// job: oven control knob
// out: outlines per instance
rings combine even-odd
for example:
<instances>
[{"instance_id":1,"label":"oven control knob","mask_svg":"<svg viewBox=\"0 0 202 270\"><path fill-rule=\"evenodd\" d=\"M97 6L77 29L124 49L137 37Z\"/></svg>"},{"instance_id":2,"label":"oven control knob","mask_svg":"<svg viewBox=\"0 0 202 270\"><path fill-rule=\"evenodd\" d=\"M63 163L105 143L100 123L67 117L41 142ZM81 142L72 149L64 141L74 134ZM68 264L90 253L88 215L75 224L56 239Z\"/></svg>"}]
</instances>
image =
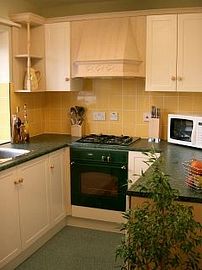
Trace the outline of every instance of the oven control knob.
<instances>
[{"instance_id":1,"label":"oven control knob","mask_svg":"<svg viewBox=\"0 0 202 270\"><path fill-rule=\"evenodd\" d=\"M103 154L101 158L104 163L106 160L106 156L104 155Z\"/></svg>"},{"instance_id":2,"label":"oven control knob","mask_svg":"<svg viewBox=\"0 0 202 270\"><path fill-rule=\"evenodd\" d=\"M126 170L127 169L125 165L124 164L121 168L122 170Z\"/></svg>"},{"instance_id":3,"label":"oven control knob","mask_svg":"<svg viewBox=\"0 0 202 270\"><path fill-rule=\"evenodd\" d=\"M109 156L107 156L107 162L109 163L111 161L111 157Z\"/></svg>"},{"instance_id":4,"label":"oven control knob","mask_svg":"<svg viewBox=\"0 0 202 270\"><path fill-rule=\"evenodd\" d=\"M70 165L74 165L75 162L73 160L70 164Z\"/></svg>"}]
</instances>

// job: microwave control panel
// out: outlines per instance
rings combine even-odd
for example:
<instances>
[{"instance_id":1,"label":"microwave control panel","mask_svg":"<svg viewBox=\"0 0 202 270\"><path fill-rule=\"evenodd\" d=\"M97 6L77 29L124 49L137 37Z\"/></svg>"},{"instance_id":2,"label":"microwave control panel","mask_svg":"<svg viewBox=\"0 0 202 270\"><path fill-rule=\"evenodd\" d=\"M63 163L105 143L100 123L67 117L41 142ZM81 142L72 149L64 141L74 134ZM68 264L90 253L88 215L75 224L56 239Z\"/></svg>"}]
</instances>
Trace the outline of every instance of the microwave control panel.
<instances>
[{"instance_id":1,"label":"microwave control panel","mask_svg":"<svg viewBox=\"0 0 202 270\"><path fill-rule=\"evenodd\" d=\"M196 143L202 145L202 121L198 121L197 123L196 134Z\"/></svg>"}]
</instances>

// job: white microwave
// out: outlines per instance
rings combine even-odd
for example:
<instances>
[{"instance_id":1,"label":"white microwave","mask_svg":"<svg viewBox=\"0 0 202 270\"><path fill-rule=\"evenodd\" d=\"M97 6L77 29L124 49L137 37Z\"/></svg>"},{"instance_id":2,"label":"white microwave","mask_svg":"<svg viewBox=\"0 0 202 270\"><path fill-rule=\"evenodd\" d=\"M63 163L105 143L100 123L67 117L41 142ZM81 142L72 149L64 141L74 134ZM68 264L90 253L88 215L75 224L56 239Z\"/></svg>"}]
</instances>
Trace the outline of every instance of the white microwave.
<instances>
[{"instance_id":1,"label":"white microwave","mask_svg":"<svg viewBox=\"0 0 202 270\"><path fill-rule=\"evenodd\" d=\"M199 148L202 148L202 116L188 115L172 114L168 114L168 142L183 145Z\"/></svg>"}]
</instances>

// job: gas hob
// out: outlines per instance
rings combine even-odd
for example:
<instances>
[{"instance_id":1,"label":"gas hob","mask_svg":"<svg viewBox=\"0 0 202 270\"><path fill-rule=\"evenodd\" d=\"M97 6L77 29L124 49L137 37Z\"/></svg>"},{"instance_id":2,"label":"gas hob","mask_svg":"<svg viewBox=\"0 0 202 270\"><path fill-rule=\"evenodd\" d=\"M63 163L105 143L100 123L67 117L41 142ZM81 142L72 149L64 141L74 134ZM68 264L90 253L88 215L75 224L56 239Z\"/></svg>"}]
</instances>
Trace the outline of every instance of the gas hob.
<instances>
[{"instance_id":1,"label":"gas hob","mask_svg":"<svg viewBox=\"0 0 202 270\"><path fill-rule=\"evenodd\" d=\"M121 135L122 136L109 135L99 134L101 135L91 134L89 135L83 136L81 139L77 140L77 142L82 143L88 143L101 144L114 145L127 146L133 143L139 139L139 137L133 137Z\"/></svg>"}]
</instances>

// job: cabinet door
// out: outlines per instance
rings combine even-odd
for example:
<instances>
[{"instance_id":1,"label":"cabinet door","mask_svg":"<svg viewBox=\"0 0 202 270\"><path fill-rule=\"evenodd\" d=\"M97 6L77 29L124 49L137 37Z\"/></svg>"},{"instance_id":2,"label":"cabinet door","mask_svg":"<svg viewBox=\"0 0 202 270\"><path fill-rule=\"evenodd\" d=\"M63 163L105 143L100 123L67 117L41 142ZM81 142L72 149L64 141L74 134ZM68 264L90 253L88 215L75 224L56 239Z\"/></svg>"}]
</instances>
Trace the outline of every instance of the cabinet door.
<instances>
[{"instance_id":1,"label":"cabinet door","mask_svg":"<svg viewBox=\"0 0 202 270\"><path fill-rule=\"evenodd\" d=\"M14 183L16 175L15 172L16 172L15 168L5 172L1 172L0 177L0 215L1 219L0 226L0 268L20 253L21 249L20 231L19 218L18 194L18 186Z\"/></svg>"},{"instance_id":2,"label":"cabinet door","mask_svg":"<svg viewBox=\"0 0 202 270\"><path fill-rule=\"evenodd\" d=\"M64 184L65 178L64 180L65 175L64 170L66 163L65 165L64 156L64 150L60 150L50 154L49 159L49 165L50 185L50 201L51 219L52 225L56 224L57 223L62 219L64 218L65 214L64 193Z\"/></svg>"},{"instance_id":3,"label":"cabinet door","mask_svg":"<svg viewBox=\"0 0 202 270\"><path fill-rule=\"evenodd\" d=\"M176 91L176 79L177 43L177 15L158 15L154 16L147 16L147 31L146 54L146 91L164 91L166 90L171 91Z\"/></svg>"},{"instance_id":4,"label":"cabinet door","mask_svg":"<svg viewBox=\"0 0 202 270\"><path fill-rule=\"evenodd\" d=\"M22 183L19 187L19 193L20 215L21 235L23 248L25 248L31 244L49 229L50 224L49 220L50 214L49 210L48 187L47 164L47 157L42 157L31 161L23 165L18 168L18 176Z\"/></svg>"},{"instance_id":5,"label":"cabinet door","mask_svg":"<svg viewBox=\"0 0 202 270\"><path fill-rule=\"evenodd\" d=\"M133 151L129 151L128 166L128 179L132 182L128 184L130 185L129 186L136 182L139 177L140 177L141 173L146 171L148 167L148 166L145 162L148 158L147 156L140 152Z\"/></svg>"},{"instance_id":6,"label":"cabinet door","mask_svg":"<svg viewBox=\"0 0 202 270\"><path fill-rule=\"evenodd\" d=\"M70 24L71 23L67 22L60 23L50 24L45 25L45 41L46 63L46 90L50 91L59 90L68 90L70 87Z\"/></svg>"},{"instance_id":7,"label":"cabinet door","mask_svg":"<svg viewBox=\"0 0 202 270\"><path fill-rule=\"evenodd\" d=\"M184 14L178 15L178 68L177 73L178 91L198 91L202 92L202 33L202 13L196 14Z\"/></svg>"},{"instance_id":8,"label":"cabinet door","mask_svg":"<svg viewBox=\"0 0 202 270\"><path fill-rule=\"evenodd\" d=\"M142 173L143 172L144 172L148 169L149 165L144 162L148 161L148 156L142 153L143 152L129 151L128 162L128 179L132 181L132 183L129 183L129 186L136 182ZM154 154L158 157L161 155L158 153Z\"/></svg>"}]
</instances>

